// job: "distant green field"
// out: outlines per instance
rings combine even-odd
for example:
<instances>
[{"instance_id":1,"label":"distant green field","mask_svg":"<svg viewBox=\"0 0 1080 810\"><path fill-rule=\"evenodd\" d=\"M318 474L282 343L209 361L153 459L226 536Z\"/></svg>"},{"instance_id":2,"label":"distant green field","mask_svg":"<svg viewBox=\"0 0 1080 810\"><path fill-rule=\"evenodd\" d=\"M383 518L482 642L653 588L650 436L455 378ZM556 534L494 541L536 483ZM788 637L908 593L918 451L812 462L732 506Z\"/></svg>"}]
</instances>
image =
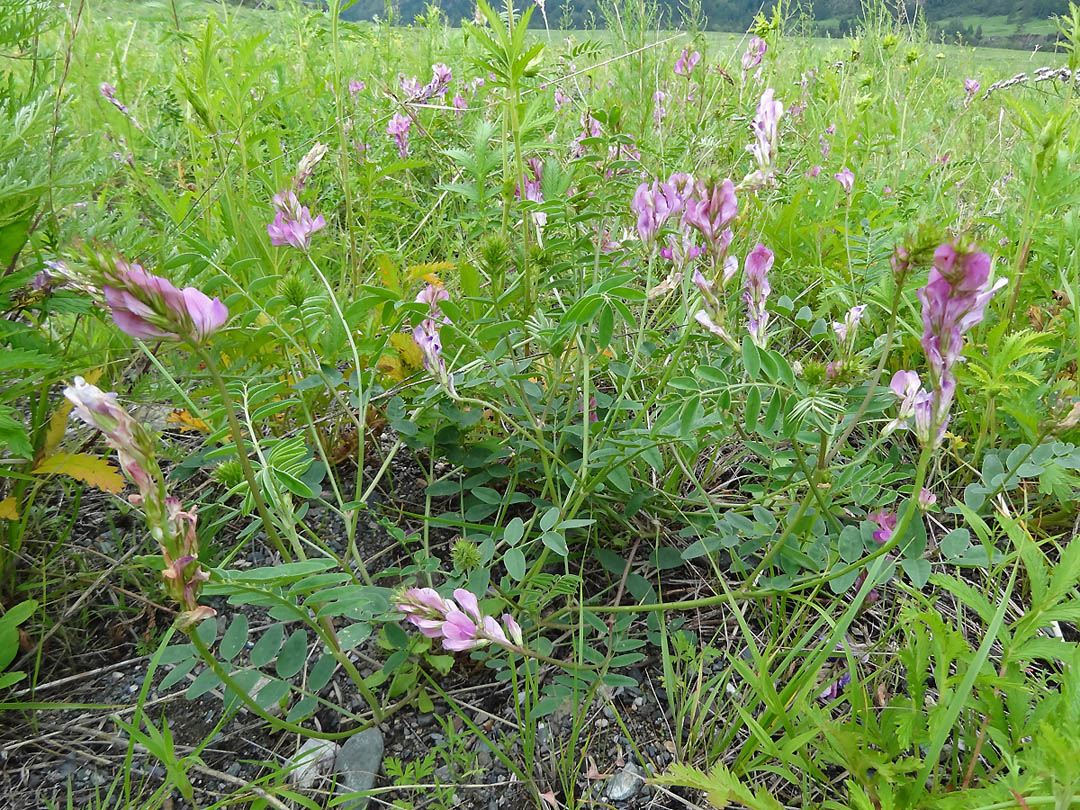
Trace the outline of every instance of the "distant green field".
<instances>
[{"instance_id":1,"label":"distant green field","mask_svg":"<svg viewBox=\"0 0 1080 810\"><path fill-rule=\"evenodd\" d=\"M976 30L980 25L984 36L1010 36L1020 34L1037 34L1041 35L1052 34L1056 31L1053 21L1049 19L1031 20L1019 23L1009 22L1007 16L1003 15L996 16L968 16L959 18L965 26L970 26Z\"/></svg>"}]
</instances>

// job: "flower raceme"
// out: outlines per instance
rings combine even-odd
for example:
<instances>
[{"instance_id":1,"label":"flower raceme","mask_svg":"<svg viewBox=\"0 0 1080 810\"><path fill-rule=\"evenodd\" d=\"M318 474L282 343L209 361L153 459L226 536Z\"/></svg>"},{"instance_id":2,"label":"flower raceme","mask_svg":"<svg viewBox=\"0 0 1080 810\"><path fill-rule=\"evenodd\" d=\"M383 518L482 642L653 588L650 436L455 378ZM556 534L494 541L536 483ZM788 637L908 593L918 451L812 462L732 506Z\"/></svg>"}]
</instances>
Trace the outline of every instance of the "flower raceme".
<instances>
[{"instance_id":1,"label":"flower raceme","mask_svg":"<svg viewBox=\"0 0 1080 810\"><path fill-rule=\"evenodd\" d=\"M679 58L678 58L674 67L674 73L689 78L690 76L701 59L701 54L696 50L691 53L686 49L683 49Z\"/></svg>"},{"instance_id":2,"label":"flower raceme","mask_svg":"<svg viewBox=\"0 0 1080 810\"><path fill-rule=\"evenodd\" d=\"M146 273L141 266L117 259L105 270L102 282L102 290L116 326L129 335L139 339L158 339L187 340L201 344L227 321L229 312L219 298L211 299L205 294L192 286L179 290L165 278Z\"/></svg>"},{"instance_id":3,"label":"flower raceme","mask_svg":"<svg viewBox=\"0 0 1080 810\"><path fill-rule=\"evenodd\" d=\"M759 242L752 252L746 258L744 268L744 298L747 308L747 324L749 333L754 343L760 347L764 346L766 328L770 317L765 307L766 300L771 290L768 275L774 263L774 253Z\"/></svg>"},{"instance_id":4,"label":"flower raceme","mask_svg":"<svg viewBox=\"0 0 1080 810\"><path fill-rule=\"evenodd\" d=\"M509 649L522 649L523 637L520 625L508 614L503 614L501 627L494 617L484 615L479 608L477 596L468 591L460 588L453 591L453 599L444 599L433 588L411 588L395 598L395 605L422 634L433 639L441 639L444 649L457 652L479 648L494 643Z\"/></svg>"},{"instance_id":5,"label":"flower raceme","mask_svg":"<svg viewBox=\"0 0 1080 810\"><path fill-rule=\"evenodd\" d=\"M399 156L403 159L409 155L409 131L411 127L412 120L410 116L398 114L394 114L387 126L386 132L393 138L399 151Z\"/></svg>"},{"instance_id":6,"label":"flower raceme","mask_svg":"<svg viewBox=\"0 0 1080 810\"><path fill-rule=\"evenodd\" d=\"M762 39L756 36L750 40L746 51L741 58L742 69L744 74L752 69L761 65L763 57L767 51L767 43Z\"/></svg>"},{"instance_id":7,"label":"flower raceme","mask_svg":"<svg viewBox=\"0 0 1080 810\"><path fill-rule=\"evenodd\" d=\"M991 260L987 253L963 250L954 243L944 243L936 249L927 284L916 292L922 306L923 333L921 343L930 368L932 392L924 389L917 372L901 370L894 374L889 387L900 402L899 413L884 427L884 436L906 424L910 418L918 441L925 446L935 446L941 442L950 419L950 411L956 388L955 365L961 361L966 332L983 320L986 306L995 292L1008 282L1004 279L990 282ZM898 251L905 273L909 259L906 251Z\"/></svg>"},{"instance_id":8,"label":"flower raceme","mask_svg":"<svg viewBox=\"0 0 1080 810\"><path fill-rule=\"evenodd\" d=\"M128 497L131 503L142 508L152 537L159 544L164 562L162 575L167 593L184 608L178 620L183 628L214 615L213 609L198 604L199 593L209 574L200 567L198 560L197 518L194 512L184 511L179 501L168 495L163 475L154 455L154 440L150 432L119 405L115 393L106 393L77 376L73 385L66 388L63 394L72 403L74 415L103 434L108 445L117 452L122 470L140 491Z\"/></svg>"},{"instance_id":9,"label":"flower raceme","mask_svg":"<svg viewBox=\"0 0 1080 810\"><path fill-rule=\"evenodd\" d=\"M929 364L934 391L930 417L938 432L935 442L939 442L949 420L949 413L956 386L954 367L961 358L965 333L983 320L986 306L995 291L1007 283L1004 278L990 283L991 259L987 253L959 251L955 243L944 243L934 251L934 265L930 271L927 285L916 292L922 306L923 335L921 343ZM926 423L925 402L916 403L916 425ZM920 403L925 411L920 413Z\"/></svg>"},{"instance_id":10,"label":"flower raceme","mask_svg":"<svg viewBox=\"0 0 1080 810\"><path fill-rule=\"evenodd\" d=\"M301 206L294 190L286 190L273 196L272 201L276 212L274 219L266 228L273 246L289 246L306 252L310 249L311 237L314 233L324 228L326 224L324 218L321 214L313 219L308 206Z\"/></svg>"},{"instance_id":11,"label":"flower raceme","mask_svg":"<svg viewBox=\"0 0 1080 810\"><path fill-rule=\"evenodd\" d=\"M747 148L758 166L744 178L742 186L757 187L764 185L773 177L778 149L778 125L784 110L783 104L775 98L773 88L767 88L762 95L752 125L754 140Z\"/></svg>"},{"instance_id":12,"label":"flower raceme","mask_svg":"<svg viewBox=\"0 0 1080 810\"><path fill-rule=\"evenodd\" d=\"M451 321L442 313L440 302L449 300L449 294L442 286L427 284L417 295L415 303L428 305L428 311L419 325L414 328L413 337L421 351L423 365L428 372L443 384L451 395L455 395L452 378L447 371L445 360L442 355L441 326Z\"/></svg>"}]
</instances>

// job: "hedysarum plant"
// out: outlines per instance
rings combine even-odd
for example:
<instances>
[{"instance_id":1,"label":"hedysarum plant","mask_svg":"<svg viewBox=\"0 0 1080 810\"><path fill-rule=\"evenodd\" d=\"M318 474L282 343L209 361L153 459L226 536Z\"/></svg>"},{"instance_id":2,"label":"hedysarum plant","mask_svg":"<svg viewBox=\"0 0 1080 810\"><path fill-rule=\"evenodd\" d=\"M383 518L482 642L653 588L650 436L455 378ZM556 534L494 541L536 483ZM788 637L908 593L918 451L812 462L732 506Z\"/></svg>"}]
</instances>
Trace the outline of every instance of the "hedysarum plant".
<instances>
[{"instance_id":1,"label":"hedysarum plant","mask_svg":"<svg viewBox=\"0 0 1080 810\"><path fill-rule=\"evenodd\" d=\"M444 599L432 588L413 588L405 591L394 600L398 610L427 637L441 640L444 649L457 652L479 648L494 643L511 650L523 651L523 639L521 627L509 614L504 614L502 618L505 629L491 616L485 615L480 611L476 595L462 588L453 591L453 599Z\"/></svg>"},{"instance_id":2,"label":"hedysarum plant","mask_svg":"<svg viewBox=\"0 0 1080 810\"><path fill-rule=\"evenodd\" d=\"M130 503L142 508L151 535L160 547L164 561L162 572L166 592L183 608L177 622L182 630L216 614L212 608L197 604L202 585L210 576L200 565L195 513L183 510L180 501L168 494L164 477L154 455L154 439L150 431L119 406L115 393L106 393L77 376L73 385L66 388L63 394L73 404L73 412L88 425L102 433L110 447L116 451L122 470L138 489L138 494L129 496Z\"/></svg>"},{"instance_id":3,"label":"hedysarum plant","mask_svg":"<svg viewBox=\"0 0 1080 810\"><path fill-rule=\"evenodd\" d=\"M308 207L300 204L294 191L290 189L274 195L272 200L276 213L273 221L266 227L273 246L289 246L306 252L310 249L311 235L324 228L327 223L321 214L313 219Z\"/></svg>"},{"instance_id":4,"label":"hedysarum plant","mask_svg":"<svg viewBox=\"0 0 1080 810\"><path fill-rule=\"evenodd\" d=\"M758 347L765 347L765 334L769 318L765 305L770 289L768 275L774 263L774 253L760 242L754 249L746 258L744 266L744 298L747 308L747 327L752 340Z\"/></svg>"},{"instance_id":5,"label":"hedysarum plant","mask_svg":"<svg viewBox=\"0 0 1080 810\"><path fill-rule=\"evenodd\" d=\"M165 278L146 273L141 266L118 259L106 268L101 287L115 324L128 335L140 339L167 339L203 343L228 320L228 310L219 298L211 299L205 294L192 286L179 290Z\"/></svg>"}]
</instances>

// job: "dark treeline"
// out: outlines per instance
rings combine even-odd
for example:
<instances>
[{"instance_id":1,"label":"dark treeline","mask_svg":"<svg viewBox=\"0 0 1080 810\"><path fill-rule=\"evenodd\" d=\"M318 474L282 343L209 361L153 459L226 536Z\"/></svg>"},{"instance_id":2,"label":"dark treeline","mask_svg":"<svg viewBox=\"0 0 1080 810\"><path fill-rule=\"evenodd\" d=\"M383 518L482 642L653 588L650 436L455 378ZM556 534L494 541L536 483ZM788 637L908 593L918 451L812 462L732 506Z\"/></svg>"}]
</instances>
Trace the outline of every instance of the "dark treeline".
<instances>
[{"instance_id":1,"label":"dark treeline","mask_svg":"<svg viewBox=\"0 0 1080 810\"><path fill-rule=\"evenodd\" d=\"M908 8L907 13L913 15L920 9L933 38L952 42L958 39L970 44L1026 48L1051 45L1056 37L1033 34L1025 30L1028 23L1044 20L1067 9L1067 0L916 0ZM396 24L407 25L428 17L435 7L452 26L473 18L475 0L358 0L342 16L351 20L390 19ZM623 5L627 0L545 0L548 26L553 29L604 29L613 4ZM806 0L803 6L814 18L814 34L844 37L856 28L863 12L863 0ZM762 7L761 0L700 0L699 27L716 31L746 31ZM686 28L689 3L685 0L646 0L654 9L660 28ZM1002 34L999 25L994 35L984 34L981 25L963 21L967 17L1002 17L1006 18L1009 31ZM533 24L541 28L544 23L540 13L534 13ZM306 0L320 4L325 0ZM270 5L274 0L261 0ZM518 9L527 4L519 2Z\"/></svg>"}]
</instances>

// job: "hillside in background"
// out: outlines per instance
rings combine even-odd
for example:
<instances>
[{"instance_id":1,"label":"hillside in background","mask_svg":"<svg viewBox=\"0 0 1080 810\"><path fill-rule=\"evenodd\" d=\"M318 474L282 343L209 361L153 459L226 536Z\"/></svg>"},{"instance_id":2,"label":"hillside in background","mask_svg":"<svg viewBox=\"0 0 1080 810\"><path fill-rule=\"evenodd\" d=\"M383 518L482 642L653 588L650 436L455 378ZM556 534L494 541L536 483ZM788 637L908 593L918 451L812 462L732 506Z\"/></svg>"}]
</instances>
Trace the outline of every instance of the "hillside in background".
<instances>
[{"instance_id":1,"label":"hillside in background","mask_svg":"<svg viewBox=\"0 0 1080 810\"><path fill-rule=\"evenodd\" d=\"M911 15L920 5L933 38L953 42L959 39L969 44L1030 49L1036 46L1048 47L1055 41L1054 28L1050 18L1065 11L1068 0L927 0L908 8ZM581 29L604 28L613 14L611 0L547 0L546 8L549 27L553 29ZM761 8L760 0L701 0L699 26L708 30L746 31ZM814 33L820 36L844 36L853 30L862 13L862 0L812 0L805 4L814 21ZM391 17L398 24L410 24L427 13L429 0L359 0L342 15L355 21ZM688 4L679 0L660 0L654 5L663 27L685 27ZM473 17L474 0L437 0L436 4L452 25ZM534 14L533 25L543 27L542 15Z\"/></svg>"}]
</instances>

